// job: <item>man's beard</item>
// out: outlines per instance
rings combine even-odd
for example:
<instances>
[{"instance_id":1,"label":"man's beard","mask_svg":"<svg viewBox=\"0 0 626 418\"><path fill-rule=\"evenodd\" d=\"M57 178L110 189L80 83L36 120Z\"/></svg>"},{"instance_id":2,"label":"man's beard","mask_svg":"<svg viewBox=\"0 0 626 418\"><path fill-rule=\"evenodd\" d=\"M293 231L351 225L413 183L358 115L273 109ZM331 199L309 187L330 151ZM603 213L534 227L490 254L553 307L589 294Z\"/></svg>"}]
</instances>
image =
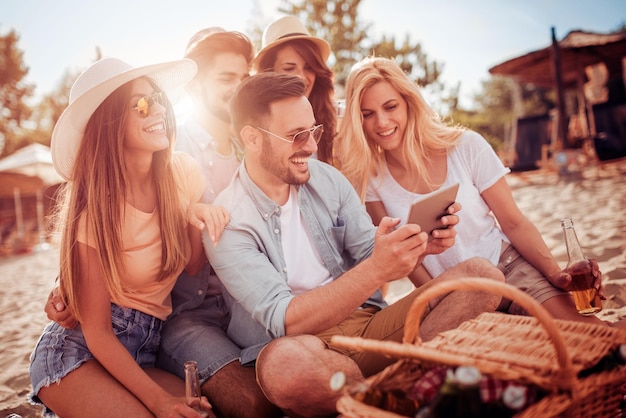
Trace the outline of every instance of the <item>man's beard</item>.
<instances>
[{"instance_id":1,"label":"man's beard","mask_svg":"<svg viewBox=\"0 0 626 418\"><path fill-rule=\"evenodd\" d=\"M226 123L229 124L231 123L231 117L229 111L228 106L223 107L216 103L209 100L205 93L204 101L203 99L206 110L217 118Z\"/></svg>"},{"instance_id":2,"label":"man's beard","mask_svg":"<svg viewBox=\"0 0 626 418\"><path fill-rule=\"evenodd\" d=\"M299 178L291 172L288 165L284 166L276 159L270 138L266 135L263 136L263 146L261 154L260 164L265 170L281 180L285 183L291 185L298 185L306 183L309 179L310 175L303 179Z\"/></svg>"}]
</instances>

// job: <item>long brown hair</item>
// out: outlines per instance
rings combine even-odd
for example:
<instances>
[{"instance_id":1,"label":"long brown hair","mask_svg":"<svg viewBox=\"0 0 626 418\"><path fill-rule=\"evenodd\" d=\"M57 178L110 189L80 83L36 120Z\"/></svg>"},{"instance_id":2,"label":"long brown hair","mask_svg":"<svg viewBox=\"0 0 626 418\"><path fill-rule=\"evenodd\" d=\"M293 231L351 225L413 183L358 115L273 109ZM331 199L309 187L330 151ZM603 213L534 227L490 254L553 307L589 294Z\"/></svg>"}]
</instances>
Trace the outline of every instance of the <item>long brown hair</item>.
<instances>
[{"instance_id":1,"label":"long brown hair","mask_svg":"<svg viewBox=\"0 0 626 418\"><path fill-rule=\"evenodd\" d=\"M324 124L324 133L318 145L318 159L331 164L333 163L333 143L336 132L337 119L335 106L333 101L334 95L334 74L324 61L318 48L311 41L304 39L293 39L269 50L260 60L257 67L264 72L274 71L274 65L277 54L281 49L288 45L293 46L316 75L315 83L308 98L311 104L317 124Z\"/></svg>"},{"instance_id":2,"label":"long brown hair","mask_svg":"<svg viewBox=\"0 0 626 418\"><path fill-rule=\"evenodd\" d=\"M122 256L122 228L125 211L126 192L129 180L122 153L128 116L128 102L131 92L131 81L118 88L106 98L89 119L76 158L72 179L62 188L57 208L55 225L61 240L60 257L60 291L70 311L80 321L78 298L80 279L77 239L80 219L85 219L88 234L94 238L94 245L99 256L100 267L112 300L117 303L124 303L123 288L120 277L125 268ZM175 118L171 103L165 98L167 133L170 143L169 147L154 154L152 169L157 191L157 211L159 215L162 245L162 257L159 280L181 271L189 258L190 248L187 232L187 223L178 189L172 169L172 154L174 146ZM156 91L160 90L154 83L150 82Z\"/></svg>"}]
</instances>

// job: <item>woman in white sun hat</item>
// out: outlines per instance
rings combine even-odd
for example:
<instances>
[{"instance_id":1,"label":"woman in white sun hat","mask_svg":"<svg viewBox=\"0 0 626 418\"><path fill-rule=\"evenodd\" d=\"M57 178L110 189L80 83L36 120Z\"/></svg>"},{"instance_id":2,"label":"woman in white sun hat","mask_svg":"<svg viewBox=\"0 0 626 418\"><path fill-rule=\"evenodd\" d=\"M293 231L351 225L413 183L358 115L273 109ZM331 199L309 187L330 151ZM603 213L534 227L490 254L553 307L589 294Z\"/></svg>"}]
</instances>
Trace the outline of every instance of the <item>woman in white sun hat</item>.
<instances>
[{"instance_id":1,"label":"woman in white sun hat","mask_svg":"<svg viewBox=\"0 0 626 418\"><path fill-rule=\"evenodd\" d=\"M191 156L173 152L175 125L173 109L163 90L187 83L197 71L194 61L182 60L139 67L133 67L115 58L105 58L94 63L79 76L71 89L69 104L54 127L51 145L54 167L67 181L58 205L56 224L61 233L59 288L65 303L80 324L72 330L53 322L46 327L31 357L30 373L33 389L31 400L45 405L44 415L126 417L169 416L200 417L199 413L185 404L183 382L174 376L154 368L162 323L171 311L170 291L182 270L197 271L205 261L199 230L189 224L187 216L191 204L199 201L204 187L199 168ZM203 408L211 408L206 399L202 399Z\"/></svg>"},{"instance_id":2,"label":"woman in white sun hat","mask_svg":"<svg viewBox=\"0 0 626 418\"><path fill-rule=\"evenodd\" d=\"M298 75L303 79L306 89L306 95L312 106L316 120L316 124L323 124L324 133L318 145L317 158L332 165L333 141L336 132L337 118L337 110L334 103L334 73L326 64L331 52L330 44L322 38L311 36L303 23L295 16L287 15L274 20L265 30L262 39L262 47L253 61L253 69L257 72L266 72L270 71Z\"/></svg>"}]
</instances>

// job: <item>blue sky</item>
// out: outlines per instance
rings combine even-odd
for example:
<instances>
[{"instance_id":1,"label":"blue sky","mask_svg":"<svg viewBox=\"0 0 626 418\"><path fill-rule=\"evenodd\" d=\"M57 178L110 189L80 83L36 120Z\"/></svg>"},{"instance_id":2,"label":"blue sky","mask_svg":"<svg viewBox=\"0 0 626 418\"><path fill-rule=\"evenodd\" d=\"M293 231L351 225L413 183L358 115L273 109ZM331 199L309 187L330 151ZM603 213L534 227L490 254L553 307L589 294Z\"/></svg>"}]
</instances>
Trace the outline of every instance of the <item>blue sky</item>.
<instances>
[{"instance_id":1,"label":"blue sky","mask_svg":"<svg viewBox=\"0 0 626 418\"><path fill-rule=\"evenodd\" d=\"M0 0L0 36L15 28L20 37L19 47L23 50L25 63L30 68L27 81L36 85L36 95L50 92L62 78L65 71L83 69L94 59L97 45L105 56L114 56L136 65L180 58L188 40L197 30L210 26L221 26L227 29L247 32L257 20L265 24L277 16L276 8L280 0L110 0L94 2L82 0ZM359 9L361 21L372 23L371 35L394 34L401 39L408 33L411 40L419 42L431 60L436 60L444 64L442 79L449 84L461 83L461 105L468 105L473 94L479 91L481 82L489 77L487 69L508 59L550 45L551 27L556 27L557 38L562 39L570 30L579 29L603 33L615 30L626 21L626 0L450 0L363 0Z\"/></svg>"}]
</instances>

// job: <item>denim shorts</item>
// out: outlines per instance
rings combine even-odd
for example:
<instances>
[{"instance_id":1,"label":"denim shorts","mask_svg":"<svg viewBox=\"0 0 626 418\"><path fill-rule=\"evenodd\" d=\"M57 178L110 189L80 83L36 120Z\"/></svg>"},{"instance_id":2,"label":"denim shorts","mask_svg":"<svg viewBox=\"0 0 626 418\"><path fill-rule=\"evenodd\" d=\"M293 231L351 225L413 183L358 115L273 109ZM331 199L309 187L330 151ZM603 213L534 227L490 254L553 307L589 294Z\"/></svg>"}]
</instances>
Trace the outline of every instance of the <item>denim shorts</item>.
<instances>
[{"instance_id":1,"label":"denim shorts","mask_svg":"<svg viewBox=\"0 0 626 418\"><path fill-rule=\"evenodd\" d=\"M523 257L519 253L512 245L503 241L498 267L505 276L505 282L514 286L528 294L541 304L554 296L568 295L568 292L556 287L538 270ZM503 298L501 303L497 310L514 314L527 314L525 310L520 306L506 298Z\"/></svg>"},{"instance_id":2,"label":"denim shorts","mask_svg":"<svg viewBox=\"0 0 626 418\"><path fill-rule=\"evenodd\" d=\"M240 358L241 348L228 337L226 332L231 316L227 305L222 295L207 295L201 305L172 315L165 321L161 335L162 339L157 362L157 367L176 375L184 379L184 362L190 360L195 360L198 365L199 376L201 385L224 366Z\"/></svg>"},{"instance_id":3,"label":"denim shorts","mask_svg":"<svg viewBox=\"0 0 626 418\"><path fill-rule=\"evenodd\" d=\"M33 391L29 396L31 403L43 405L37 395L41 388L56 383L85 362L94 358L87 346L80 325L73 329L67 329L52 321L45 328L30 358L30 375ZM133 309L121 307L115 304L111 304L111 312L113 331L120 341L142 368L155 367L157 354L160 342L160 334L163 321L152 316ZM45 407L44 416L55 416L51 410Z\"/></svg>"}]
</instances>

